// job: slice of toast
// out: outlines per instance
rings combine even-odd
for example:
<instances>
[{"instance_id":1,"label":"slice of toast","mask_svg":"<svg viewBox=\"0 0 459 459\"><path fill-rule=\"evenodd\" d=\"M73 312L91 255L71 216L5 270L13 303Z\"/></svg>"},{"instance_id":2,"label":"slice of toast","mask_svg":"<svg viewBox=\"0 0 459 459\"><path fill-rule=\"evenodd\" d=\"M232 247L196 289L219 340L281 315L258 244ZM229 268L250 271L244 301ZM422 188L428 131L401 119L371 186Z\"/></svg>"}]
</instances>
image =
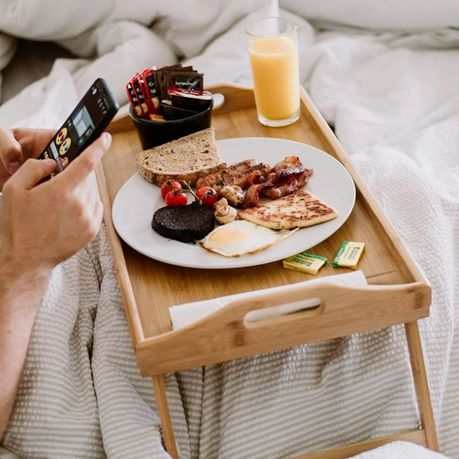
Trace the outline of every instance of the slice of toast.
<instances>
[{"instance_id":1,"label":"slice of toast","mask_svg":"<svg viewBox=\"0 0 459 459\"><path fill-rule=\"evenodd\" d=\"M245 209L239 212L239 217L245 220L250 221L256 224L274 229L290 229L298 227L306 227L314 225L336 218L338 214L334 209L318 199L310 193L305 191L298 191L291 194L264 204L257 205L256 207Z\"/></svg>"},{"instance_id":2,"label":"slice of toast","mask_svg":"<svg viewBox=\"0 0 459 459\"><path fill-rule=\"evenodd\" d=\"M160 186L165 180L184 180L194 185L200 176L218 171L226 166L218 150L215 140L214 132L213 128L208 128L148 150L143 151L137 154L136 159L138 171L146 180Z\"/></svg>"}]
</instances>

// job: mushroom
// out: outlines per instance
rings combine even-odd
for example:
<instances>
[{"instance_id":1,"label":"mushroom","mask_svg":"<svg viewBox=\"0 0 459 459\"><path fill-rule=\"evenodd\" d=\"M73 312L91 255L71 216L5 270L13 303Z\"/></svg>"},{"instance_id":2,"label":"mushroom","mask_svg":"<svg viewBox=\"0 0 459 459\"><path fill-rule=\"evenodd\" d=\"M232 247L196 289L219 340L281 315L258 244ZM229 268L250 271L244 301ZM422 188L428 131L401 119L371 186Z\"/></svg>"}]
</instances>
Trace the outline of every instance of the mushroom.
<instances>
[{"instance_id":1,"label":"mushroom","mask_svg":"<svg viewBox=\"0 0 459 459\"><path fill-rule=\"evenodd\" d=\"M239 207L243 203L244 197L242 188L236 185L225 185L221 190L221 195L226 198L230 205L235 207Z\"/></svg>"},{"instance_id":2,"label":"mushroom","mask_svg":"<svg viewBox=\"0 0 459 459\"><path fill-rule=\"evenodd\" d=\"M234 208L228 205L228 202L226 198L222 198L215 203L214 209L214 213L216 221L220 224L226 224L236 219L237 215L237 210Z\"/></svg>"}]
</instances>

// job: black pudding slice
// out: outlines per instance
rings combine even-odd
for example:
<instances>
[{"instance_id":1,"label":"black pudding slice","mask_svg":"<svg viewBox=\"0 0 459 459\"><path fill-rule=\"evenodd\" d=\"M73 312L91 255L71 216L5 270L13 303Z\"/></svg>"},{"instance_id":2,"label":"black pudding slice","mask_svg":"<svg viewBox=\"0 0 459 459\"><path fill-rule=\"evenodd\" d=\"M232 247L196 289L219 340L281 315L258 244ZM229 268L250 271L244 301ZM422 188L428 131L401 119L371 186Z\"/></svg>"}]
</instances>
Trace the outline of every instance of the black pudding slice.
<instances>
[{"instance_id":1,"label":"black pudding slice","mask_svg":"<svg viewBox=\"0 0 459 459\"><path fill-rule=\"evenodd\" d=\"M184 242L191 242L201 239L213 230L215 223L213 211L205 206L194 201L191 205L174 207L170 206L162 207L154 212L152 222L152 229L164 237Z\"/></svg>"}]
</instances>

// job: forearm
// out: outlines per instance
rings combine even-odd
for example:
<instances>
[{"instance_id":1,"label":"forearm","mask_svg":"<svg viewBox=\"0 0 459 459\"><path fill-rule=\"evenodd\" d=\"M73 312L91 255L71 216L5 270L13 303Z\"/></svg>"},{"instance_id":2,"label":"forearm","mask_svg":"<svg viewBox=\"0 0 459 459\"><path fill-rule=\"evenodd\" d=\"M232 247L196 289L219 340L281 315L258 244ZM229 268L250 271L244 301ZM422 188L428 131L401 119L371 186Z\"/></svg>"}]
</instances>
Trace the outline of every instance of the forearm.
<instances>
[{"instance_id":1,"label":"forearm","mask_svg":"<svg viewBox=\"0 0 459 459\"><path fill-rule=\"evenodd\" d=\"M44 294L48 280L48 271L35 269L31 271L21 269L9 261L3 260L0 252L0 439L2 438L7 426L13 407L27 351L29 341L38 306Z\"/></svg>"}]
</instances>

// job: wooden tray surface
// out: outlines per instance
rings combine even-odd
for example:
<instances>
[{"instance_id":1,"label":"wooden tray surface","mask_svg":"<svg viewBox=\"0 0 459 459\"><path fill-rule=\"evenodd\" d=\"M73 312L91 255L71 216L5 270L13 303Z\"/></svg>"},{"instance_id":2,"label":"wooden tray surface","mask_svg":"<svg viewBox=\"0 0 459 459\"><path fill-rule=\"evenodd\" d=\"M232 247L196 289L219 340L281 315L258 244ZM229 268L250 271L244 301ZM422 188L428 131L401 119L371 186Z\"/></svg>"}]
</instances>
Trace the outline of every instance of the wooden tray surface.
<instances>
[{"instance_id":1,"label":"wooden tray surface","mask_svg":"<svg viewBox=\"0 0 459 459\"><path fill-rule=\"evenodd\" d=\"M168 309L171 305L264 288L299 282L313 277L306 274L284 269L280 261L261 266L226 270L203 270L177 267L150 259L138 253L119 240L111 222L111 205L118 190L135 171L135 154L142 149L131 120L126 116L113 122L109 129L113 136L113 144L103 161L103 166L98 171L99 186L105 206L105 219L114 254L135 347L143 340L171 331L170 317ZM370 284L405 284L417 281L427 283L422 274L394 232L390 224L381 212L363 182L353 168L339 143L304 91L302 93L301 119L289 127L271 128L263 126L257 121L253 93L250 89L231 85L221 85L210 90L225 94L225 105L213 112L212 123L216 131L217 139L252 136L275 137L296 140L318 147L341 161L352 174L357 188L357 197L354 209L346 223L332 236L309 251L326 256L331 261L343 240L362 241L366 243L366 251L359 266L365 274ZM348 272L344 269L335 269L329 264L320 271L320 276Z\"/></svg>"}]
</instances>

